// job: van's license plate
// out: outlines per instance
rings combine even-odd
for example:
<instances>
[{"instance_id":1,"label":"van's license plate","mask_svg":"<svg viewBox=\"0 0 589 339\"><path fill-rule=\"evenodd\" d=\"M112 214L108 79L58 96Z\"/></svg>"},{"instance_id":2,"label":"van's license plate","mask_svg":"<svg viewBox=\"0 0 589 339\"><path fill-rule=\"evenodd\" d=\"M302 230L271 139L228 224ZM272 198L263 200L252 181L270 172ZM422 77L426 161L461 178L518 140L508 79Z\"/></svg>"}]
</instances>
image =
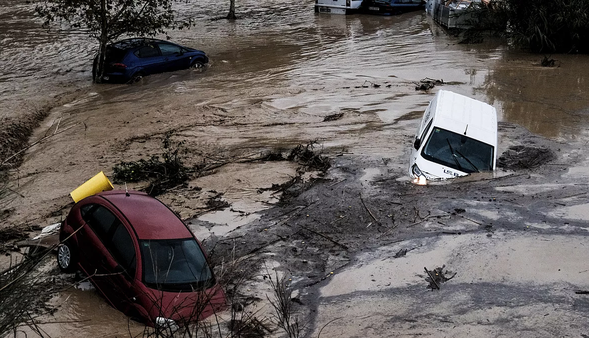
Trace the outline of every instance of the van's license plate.
<instances>
[{"instance_id":1,"label":"van's license plate","mask_svg":"<svg viewBox=\"0 0 589 339\"><path fill-rule=\"evenodd\" d=\"M374 11L379 11L379 7L369 6L369 10Z\"/></svg>"}]
</instances>

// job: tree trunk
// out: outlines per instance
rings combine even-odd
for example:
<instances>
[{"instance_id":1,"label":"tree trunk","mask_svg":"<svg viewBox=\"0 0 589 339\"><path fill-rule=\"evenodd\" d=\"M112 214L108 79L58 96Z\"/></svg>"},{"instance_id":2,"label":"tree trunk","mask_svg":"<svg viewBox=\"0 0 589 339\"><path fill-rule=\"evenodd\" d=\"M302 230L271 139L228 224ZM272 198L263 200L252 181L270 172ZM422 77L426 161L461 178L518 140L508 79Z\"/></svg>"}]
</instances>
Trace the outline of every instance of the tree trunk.
<instances>
[{"instance_id":1,"label":"tree trunk","mask_svg":"<svg viewBox=\"0 0 589 339\"><path fill-rule=\"evenodd\" d=\"M104 66L106 54L106 46L108 42L108 23L106 13L106 0L101 0L101 30L99 40L99 51L98 55L94 61L93 74L94 82L98 83L102 82L102 78L104 74Z\"/></svg>"},{"instance_id":2,"label":"tree trunk","mask_svg":"<svg viewBox=\"0 0 589 339\"><path fill-rule=\"evenodd\" d=\"M229 12L226 18L230 20L234 20L236 19L235 12L235 0L230 0L230 7Z\"/></svg>"}]
</instances>

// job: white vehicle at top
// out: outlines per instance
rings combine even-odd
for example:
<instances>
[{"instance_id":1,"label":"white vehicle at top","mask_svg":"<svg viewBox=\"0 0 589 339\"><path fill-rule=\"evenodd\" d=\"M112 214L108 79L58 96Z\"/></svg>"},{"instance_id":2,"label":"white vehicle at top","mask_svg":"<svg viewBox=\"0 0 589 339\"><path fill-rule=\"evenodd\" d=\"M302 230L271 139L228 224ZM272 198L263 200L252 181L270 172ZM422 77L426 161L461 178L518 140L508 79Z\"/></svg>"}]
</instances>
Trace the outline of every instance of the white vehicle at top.
<instances>
[{"instance_id":1,"label":"white vehicle at top","mask_svg":"<svg viewBox=\"0 0 589 339\"><path fill-rule=\"evenodd\" d=\"M356 12L360 7L362 3L362 0L315 0L315 12L321 13L342 14L348 14Z\"/></svg>"},{"instance_id":2,"label":"white vehicle at top","mask_svg":"<svg viewBox=\"0 0 589 339\"><path fill-rule=\"evenodd\" d=\"M497 114L494 107L483 102L445 90L440 90L432 100L426 110L416 135L410 158L409 174L413 178L415 183L424 184L429 180L446 179L467 175L474 172L494 171L496 166L497 140Z\"/></svg>"}]
</instances>

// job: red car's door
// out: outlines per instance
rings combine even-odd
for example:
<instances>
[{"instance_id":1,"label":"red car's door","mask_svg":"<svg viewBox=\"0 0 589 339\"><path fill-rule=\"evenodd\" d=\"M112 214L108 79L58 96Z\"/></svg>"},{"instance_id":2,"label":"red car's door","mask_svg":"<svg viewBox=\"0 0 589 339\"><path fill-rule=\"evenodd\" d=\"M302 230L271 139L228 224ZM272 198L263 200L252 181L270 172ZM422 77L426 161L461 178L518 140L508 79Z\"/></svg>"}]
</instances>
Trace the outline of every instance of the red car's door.
<instances>
[{"instance_id":1,"label":"red car's door","mask_svg":"<svg viewBox=\"0 0 589 339\"><path fill-rule=\"evenodd\" d=\"M82 232L78 237L78 244L80 251L80 264L95 286L108 300L114 307L124 311L128 306L130 299L129 294L134 280L135 270L135 246L127 230L113 212L100 205L94 205L82 214L86 223L80 232ZM123 265L118 261L124 261Z\"/></svg>"}]
</instances>

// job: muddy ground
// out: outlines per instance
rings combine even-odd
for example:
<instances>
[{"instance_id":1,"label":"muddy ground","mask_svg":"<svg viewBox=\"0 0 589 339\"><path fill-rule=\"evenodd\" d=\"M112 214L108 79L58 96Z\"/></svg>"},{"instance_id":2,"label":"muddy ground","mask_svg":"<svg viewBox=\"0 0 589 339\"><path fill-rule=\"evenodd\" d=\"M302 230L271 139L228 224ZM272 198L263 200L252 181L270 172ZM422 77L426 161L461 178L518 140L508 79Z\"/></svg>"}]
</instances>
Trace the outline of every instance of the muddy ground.
<instances>
[{"instance_id":1,"label":"muddy ground","mask_svg":"<svg viewBox=\"0 0 589 339\"><path fill-rule=\"evenodd\" d=\"M238 291L240 306L268 325L256 335L274 337L286 335L272 323L268 277L278 272L288 279L302 336L341 337L546 337L587 335L588 294L576 293L589 290L587 187L589 168L586 150L588 58L558 55L559 67L540 68L537 56L511 51L497 41L475 46L457 45L455 38L435 26L422 12L393 17L313 15L312 4L282 12L282 2L243 3L244 18L230 25L218 20L201 20L201 27L172 34L175 41L205 49L212 60L205 72L183 71L149 76L136 85L91 85L88 66L92 50L84 34L56 34L42 48L59 67L49 68L39 59L36 73L19 69L20 60L42 42L30 40L24 32L40 29L27 20L30 5L14 0L15 21L26 24L16 33L1 25L9 43L2 57L11 70L0 82L3 104L0 108L0 117L30 117L40 111L45 117L35 129L19 166L10 170L0 201L2 228L18 228L17 236L38 234L40 228L61 221L73 205L68 193L101 170L112 179L114 166L122 161L135 161L162 154L162 138L169 132L174 143L182 143L181 160L193 170L189 182L173 187L158 197L180 215L203 242L217 270L236 259L252 273ZM439 87L492 103L499 111L500 168L493 174L482 174L422 187L411 184L407 174L409 151L421 114ZM45 335L63 337L142 336L144 327L127 319L73 275L60 275L52 258L48 258L38 278L59 287L59 292L45 287L49 310L39 321ZM326 172L305 168L297 161L262 160L269 154L288 154L294 147L316 141L314 152L331 160ZM420 78L444 79L444 83L428 91L415 90ZM427 281L427 272L443 267L442 274L449 279L438 286ZM196 16L208 18L217 2L206 2ZM146 189L147 182L127 183L128 189ZM216 201L230 206L213 212ZM11 239L3 248L14 256ZM2 266L8 266L11 256L3 256ZM84 45L82 56L74 53Z\"/></svg>"},{"instance_id":2,"label":"muddy ground","mask_svg":"<svg viewBox=\"0 0 589 339\"><path fill-rule=\"evenodd\" d=\"M158 196L177 211L202 240L216 269L234 260L251 269L249 280L234 291L235 300L267 325L258 334L272 337L285 335L274 323L268 297L273 294L267 280L276 272L287 277L296 317L300 323L300 336L344 337L357 336L381 337L502 336L580 336L586 335L587 296L580 292L588 290L586 259L587 239L583 212L587 195L587 184L580 179L584 174L568 164L583 164L585 156L574 145L555 142L531 134L520 126L501 122L499 127L501 156L497 173L475 175L425 186L411 184L406 171L407 147L396 147L390 157L362 153L357 146L328 148L316 143L312 151L331 165L326 171L316 171L296 161L278 160L260 161L267 153L280 153L278 148L254 151L228 148L216 153L213 169ZM103 149L103 156L74 164L64 159L72 151L71 143L50 139L31 152L17 173L16 181L20 198L31 205L21 204L5 212L4 220L23 220L25 225L38 225L33 220L56 221L63 217L72 204L66 177L91 171L79 171L80 166L112 168L121 155L133 150L142 157L161 153L162 134L146 128L140 136L110 138L110 143L76 143L79 149ZM190 146L190 139L179 137L187 151L183 156L186 165L203 164L203 148ZM60 274L51 261L47 266L49 276L62 281L57 286L75 285L75 276ZM48 151L63 154L59 159L77 170L52 169L55 164L42 162ZM210 210L220 210L241 222L208 221L204 216L215 214ZM398 133L393 137L399 144L410 145L412 138L409 133ZM130 330L121 329L114 332L131 335L140 333L141 325L134 323ZM411 115L398 120L394 125L414 124L418 121ZM82 138L93 130L89 128L71 134L69 138ZM316 126L347 123L345 114L340 121L317 122ZM147 183L128 184L129 189L146 189ZM426 270L440 273L440 278L429 279ZM223 201L227 208L211 205L212 200ZM105 330L86 328L87 333L101 333ZM241 185L235 192L229 189L234 185ZM58 129L52 124L47 130ZM52 187L50 193L42 187ZM55 289L47 289L55 296Z\"/></svg>"}]
</instances>

